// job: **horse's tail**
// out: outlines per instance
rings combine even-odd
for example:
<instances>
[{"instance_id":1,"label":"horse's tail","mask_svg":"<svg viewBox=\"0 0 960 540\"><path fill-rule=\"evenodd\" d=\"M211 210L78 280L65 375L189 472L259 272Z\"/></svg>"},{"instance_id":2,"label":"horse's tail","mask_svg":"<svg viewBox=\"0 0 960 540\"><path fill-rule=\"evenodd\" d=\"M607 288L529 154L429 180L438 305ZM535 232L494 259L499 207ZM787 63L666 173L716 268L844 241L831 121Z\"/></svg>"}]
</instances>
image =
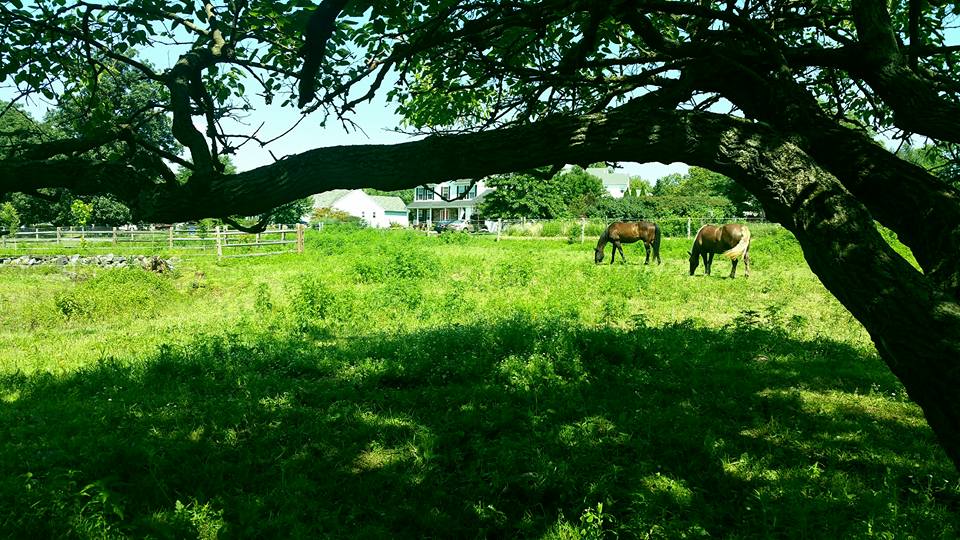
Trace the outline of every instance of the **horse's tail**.
<instances>
[{"instance_id":1,"label":"horse's tail","mask_svg":"<svg viewBox=\"0 0 960 540\"><path fill-rule=\"evenodd\" d=\"M724 256L732 260L739 259L745 254L749 247L751 236L749 229L745 224L741 228L741 238L737 245L723 253Z\"/></svg>"},{"instance_id":2,"label":"horse's tail","mask_svg":"<svg viewBox=\"0 0 960 540\"><path fill-rule=\"evenodd\" d=\"M654 223L655 232L654 237L653 244L654 256L658 261L660 256L659 252L661 241L661 230L658 224Z\"/></svg>"}]
</instances>

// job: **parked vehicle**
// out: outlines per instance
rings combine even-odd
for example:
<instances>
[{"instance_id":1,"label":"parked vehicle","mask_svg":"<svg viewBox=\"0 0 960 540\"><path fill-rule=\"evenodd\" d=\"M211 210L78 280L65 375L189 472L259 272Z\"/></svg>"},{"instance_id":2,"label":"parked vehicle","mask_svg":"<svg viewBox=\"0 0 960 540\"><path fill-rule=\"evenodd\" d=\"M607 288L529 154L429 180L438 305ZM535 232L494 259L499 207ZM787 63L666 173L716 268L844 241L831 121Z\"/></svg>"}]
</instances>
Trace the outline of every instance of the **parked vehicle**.
<instances>
[{"instance_id":1,"label":"parked vehicle","mask_svg":"<svg viewBox=\"0 0 960 540\"><path fill-rule=\"evenodd\" d=\"M441 220L434 223L434 231L439 233L444 231L448 225L457 220Z\"/></svg>"},{"instance_id":2,"label":"parked vehicle","mask_svg":"<svg viewBox=\"0 0 960 540\"><path fill-rule=\"evenodd\" d=\"M472 232L474 229L472 224L465 220L454 220L445 226L444 230L448 231L461 232Z\"/></svg>"}]
</instances>

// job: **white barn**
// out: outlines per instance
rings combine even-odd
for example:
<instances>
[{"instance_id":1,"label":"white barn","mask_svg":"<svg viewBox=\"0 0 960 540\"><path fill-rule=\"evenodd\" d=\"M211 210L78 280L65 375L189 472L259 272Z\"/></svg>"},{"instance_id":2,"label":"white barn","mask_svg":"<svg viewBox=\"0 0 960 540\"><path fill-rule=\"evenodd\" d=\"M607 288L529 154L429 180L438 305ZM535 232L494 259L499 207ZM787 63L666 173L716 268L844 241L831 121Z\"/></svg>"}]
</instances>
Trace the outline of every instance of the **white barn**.
<instances>
[{"instance_id":1,"label":"white barn","mask_svg":"<svg viewBox=\"0 0 960 540\"><path fill-rule=\"evenodd\" d=\"M379 228L386 228L394 224L404 227L409 225L408 211L406 205L398 196L376 196L370 195L359 189L351 190L339 189L321 193L313 196L313 209L330 208L342 211L361 219L369 226Z\"/></svg>"}]
</instances>

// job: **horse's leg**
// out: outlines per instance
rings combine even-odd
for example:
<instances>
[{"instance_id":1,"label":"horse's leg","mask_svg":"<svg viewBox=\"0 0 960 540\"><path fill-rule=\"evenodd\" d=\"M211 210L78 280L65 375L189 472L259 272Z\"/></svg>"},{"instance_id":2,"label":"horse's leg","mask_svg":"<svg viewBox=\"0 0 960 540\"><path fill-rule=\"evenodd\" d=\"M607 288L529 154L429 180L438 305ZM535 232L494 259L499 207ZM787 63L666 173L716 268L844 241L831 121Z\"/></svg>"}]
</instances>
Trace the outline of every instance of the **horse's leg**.
<instances>
[{"instance_id":1,"label":"horse's leg","mask_svg":"<svg viewBox=\"0 0 960 540\"><path fill-rule=\"evenodd\" d=\"M714 254L711 252L709 253L704 253L703 258L705 269L705 275L710 275L711 273L712 263Z\"/></svg>"},{"instance_id":2,"label":"horse's leg","mask_svg":"<svg viewBox=\"0 0 960 540\"><path fill-rule=\"evenodd\" d=\"M611 243L612 245L612 252L611 263L609 264L613 265L614 264L617 252L617 244L619 244L615 241Z\"/></svg>"},{"instance_id":3,"label":"horse's leg","mask_svg":"<svg viewBox=\"0 0 960 540\"><path fill-rule=\"evenodd\" d=\"M744 271L745 277L749 277L750 273L749 269L750 269L749 249L749 245L746 251L745 251L743 259L744 259Z\"/></svg>"},{"instance_id":4,"label":"horse's leg","mask_svg":"<svg viewBox=\"0 0 960 540\"><path fill-rule=\"evenodd\" d=\"M644 245L646 254L645 265L648 265L650 260L650 256L651 248L650 244L645 242Z\"/></svg>"},{"instance_id":5,"label":"horse's leg","mask_svg":"<svg viewBox=\"0 0 960 540\"><path fill-rule=\"evenodd\" d=\"M730 262L732 262L732 266L730 276L731 279L735 278L736 269L737 267L738 259L734 259Z\"/></svg>"},{"instance_id":6,"label":"horse's leg","mask_svg":"<svg viewBox=\"0 0 960 540\"><path fill-rule=\"evenodd\" d=\"M617 244L617 249L619 250L621 257L621 262L622 264L626 264L625 254L624 253L622 247L622 245L619 241Z\"/></svg>"}]
</instances>

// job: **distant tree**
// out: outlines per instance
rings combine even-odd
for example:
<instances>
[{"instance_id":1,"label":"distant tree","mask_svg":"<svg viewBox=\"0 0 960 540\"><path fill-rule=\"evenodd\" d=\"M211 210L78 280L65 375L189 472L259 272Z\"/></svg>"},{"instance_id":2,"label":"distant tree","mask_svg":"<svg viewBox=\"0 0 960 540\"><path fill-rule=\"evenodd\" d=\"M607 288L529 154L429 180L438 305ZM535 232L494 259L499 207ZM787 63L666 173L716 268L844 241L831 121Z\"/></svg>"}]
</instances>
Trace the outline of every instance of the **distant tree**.
<instances>
[{"instance_id":1,"label":"distant tree","mask_svg":"<svg viewBox=\"0 0 960 540\"><path fill-rule=\"evenodd\" d=\"M638 176L630 177L629 184L629 188L627 194L634 197L647 196L652 194L653 186L646 180Z\"/></svg>"},{"instance_id":2,"label":"distant tree","mask_svg":"<svg viewBox=\"0 0 960 540\"><path fill-rule=\"evenodd\" d=\"M93 210L93 205L85 202L79 199L75 199L71 205L72 223L81 226L86 226L90 221Z\"/></svg>"},{"instance_id":3,"label":"distant tree","mask_svg":"<svg viewBox=\"0 0 960 540\"><path fill-rule=\"evenodd\" d=\"M313 206L313 197L305 197L280 206L273 211L270 223L275 224L297 224L306 217L309 219Z\"/></svg>"},{"instance_id":4,"label":"distant tree","mask_svg":"<svg viewBox=\"0 0 960 540\"><path fill-rule=\"evenodd\" d=\"M681 186L684 181L684 177L678 173L671 173L656 180L650 194L655 196L674 195L680 194Z\"/></svg>"},{"instance_id":5,"label":"distant tree","mask_svg":"<svg viewBox=\"0 0 960 540\"><path fill-rule=\"evenodd\" d=\"M566 210L562 215L574 217L586 215L589 209L597 204L600 200L609 196L603 185L602 180L588 173L579 166L575 166L569 170L561 172L551 179L551 184L559 191L560 195L566 206Z\"/></svg>"},{"instance_id":6,"label":"distant tree","mask_svg":"<svg viewBox=\"0 0 960 540\"><path fill-rule=\"evenodd\" d=\"M686 195L713 197L722 197L728 199L736 208L738 213L748 210L759 210L760 205L756 198L744 188L728 177L701 167L691 166L688 171L679 194Z\"/></svg>"},{"instance_id":7,"label":"distant tree","mask_svg":"<svg viewBox=\"0 0 960 540\"><path fill-rule=\"evenodd\" d=\"M114 197L107 195L105 196L98 196L90 198L90 202L92 206L92 212L90 220L92 224L111 226L117 226L131 223L131 213L129 208L115 199Z\"/></svg>"},{"instance_id":8,"label":"distant tree","mask_svg":"<svg viewBox=\"0 0 960 540\"><path fill-rule=\"evenodd\" d=\"M550 178L544 180L545 170L515 174L494 176L487 180L487 185L497 189L486 194L478 209L482 215L493 218L554 218L586 215L597 202L608 196L599 178L589 174L582 167L576 166L568 170L562 171Z\"/></svg>"},{"instance_id":9,"label":"distant tree","mask_svg":"<svg viewBox=\"0 0 960 540\"><path fill-rule=\"evenodd\" d=\"M486 184L496 189L486 194L478 208L481 215L491 218L552 218L566 215L567 205L559 186L551 179L546 181L535 175L523 173L491 176Z\"/></svg>"},{"instance_id":10,"label":"distant tree","mask_svg":"<svg viewBox=\"0 0 960 540\"><path fill-rule=\"evenodd\" d=\"M20 219L15 207L9 202L0 204L0 235L4 235L14 231L19 227Z\"/></svg>"}]
</instances>

